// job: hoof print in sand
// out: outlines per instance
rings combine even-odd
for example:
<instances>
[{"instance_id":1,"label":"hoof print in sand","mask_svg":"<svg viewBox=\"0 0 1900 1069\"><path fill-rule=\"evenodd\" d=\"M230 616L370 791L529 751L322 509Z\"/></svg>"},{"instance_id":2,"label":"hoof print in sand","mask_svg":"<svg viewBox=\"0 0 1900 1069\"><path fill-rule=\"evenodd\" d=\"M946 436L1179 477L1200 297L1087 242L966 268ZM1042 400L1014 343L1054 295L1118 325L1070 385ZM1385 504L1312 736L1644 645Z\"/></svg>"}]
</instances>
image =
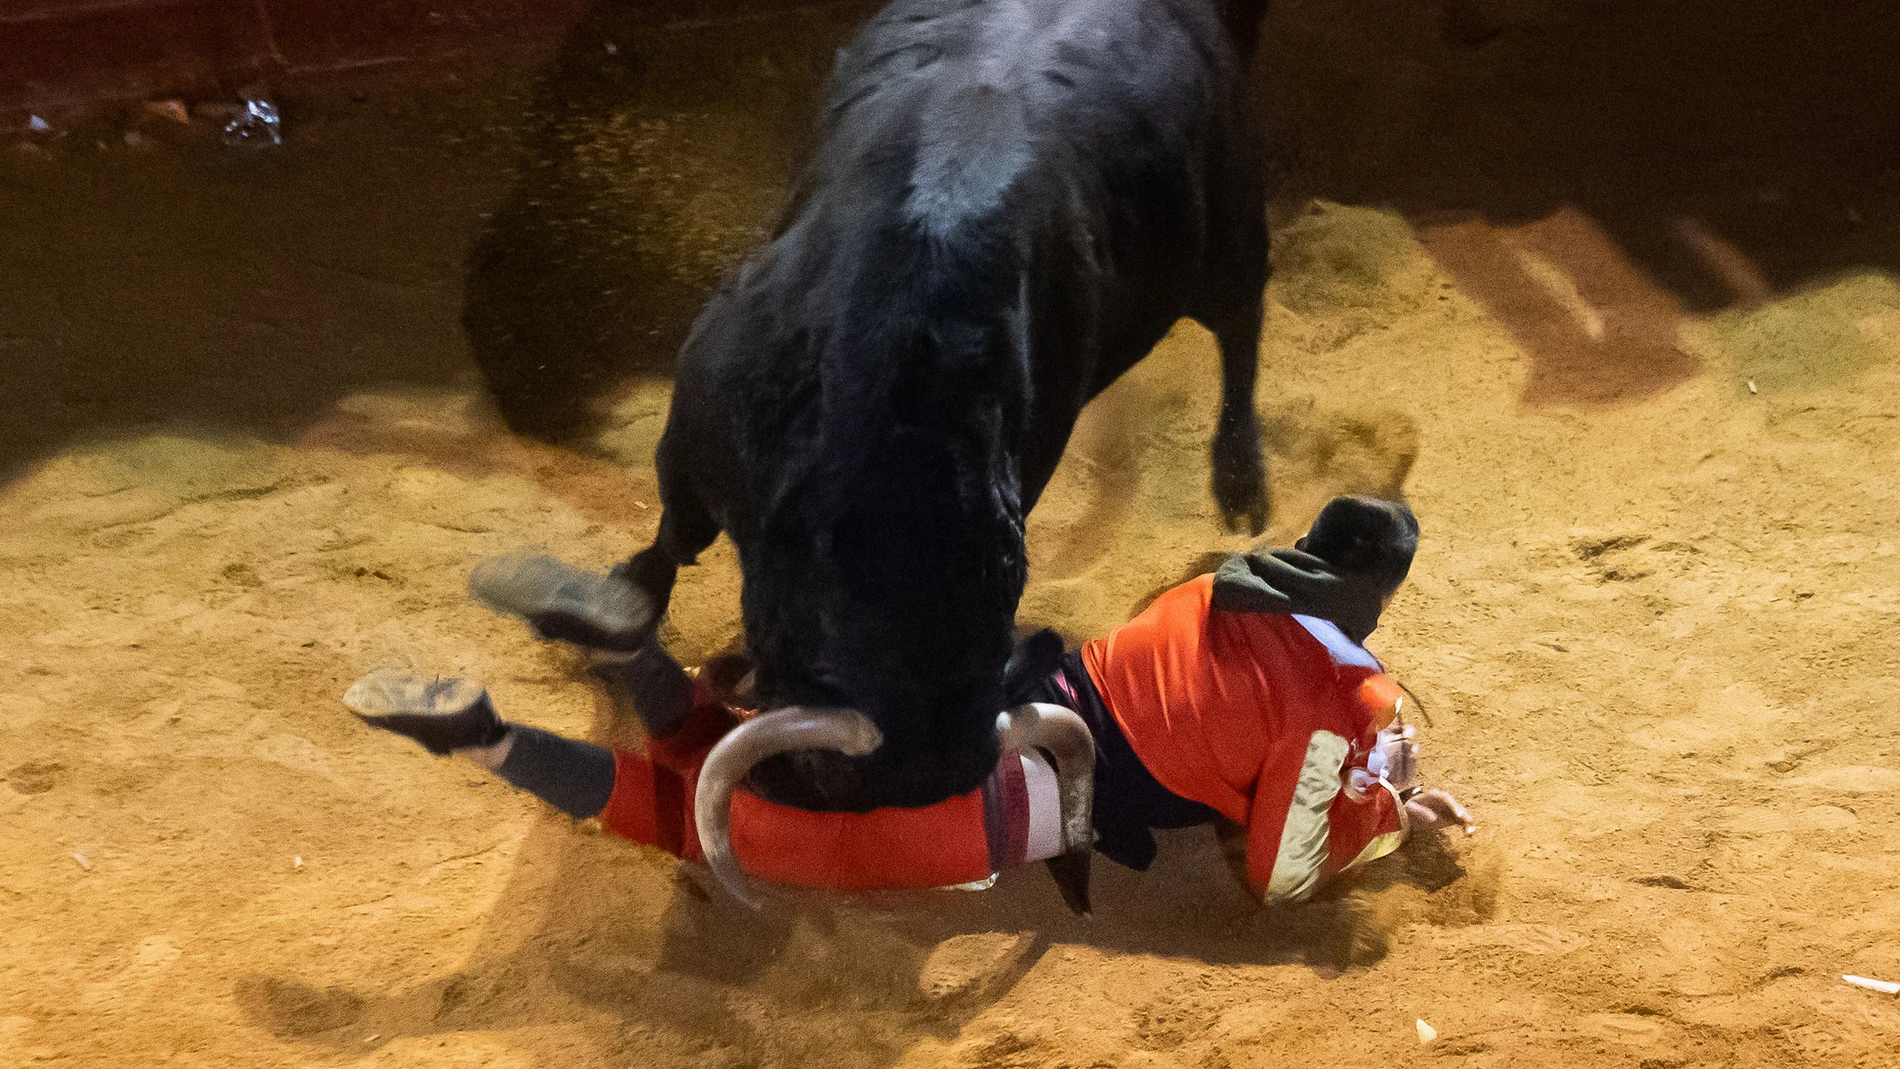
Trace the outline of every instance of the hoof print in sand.
<instances>
[{"instance_id":1,"label":"hoof print in sand","mask_svg":"<svg viewBox=\"0 0 1900 1069\"><path fill-rule=\"evenodd\" d=\"M64 776L65 767L57 762L30 761L15 766L6 772L4 780L11 789L23 795L35 795L45 793L53 789Z\"/></svg>"},{"instance_id":2,"label":"hoof print in sand","mask_svg":"<svg viewBox=\"0 0 1900 1069\"><path fill-rule=\"evenodd\" d=\"M238 981L237 998L249 1016L277 1036L287 1038L305 1037L349 1026L361 1018L365 1007L363 997L336 987L318 988L296 982L266 977L251 977Z\"/></svg>"}]
</instances>

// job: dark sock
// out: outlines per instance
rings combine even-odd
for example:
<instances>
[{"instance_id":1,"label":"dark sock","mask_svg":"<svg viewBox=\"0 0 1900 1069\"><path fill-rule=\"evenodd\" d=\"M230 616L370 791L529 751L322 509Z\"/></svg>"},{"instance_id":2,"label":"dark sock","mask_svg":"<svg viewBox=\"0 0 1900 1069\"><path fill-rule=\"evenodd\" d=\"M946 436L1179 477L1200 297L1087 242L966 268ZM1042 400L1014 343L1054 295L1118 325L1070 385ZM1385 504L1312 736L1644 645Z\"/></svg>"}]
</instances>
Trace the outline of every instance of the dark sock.
<instances>
[{"instance_id":1,"label":"dark sock","mask_svg":"<svg viewBox=\"0 0 1900 1069\"><path fill-rule=\"evenodd\" d=\"M603 655L596 658L592 669L606 685L628 699L650 738L663 738L678 730L690 713L693 702L693 682L682 667L656 643L649 643L628 655Z\"/></svg>"},{"instance_id":2,"label":"dark sock","mask_svg":"<svg viewBox=\"0 0 1900 1069\"><path fill-rule=\"evenodd\" d=\"M562 737L539 729L518 725L508 726L513 738L507 757L495 771L513 786L531 793L572 817L583 819L599 815L607 805L615 784L615 758L611 750L586 742Z\"/></svg>"}]
</instances>

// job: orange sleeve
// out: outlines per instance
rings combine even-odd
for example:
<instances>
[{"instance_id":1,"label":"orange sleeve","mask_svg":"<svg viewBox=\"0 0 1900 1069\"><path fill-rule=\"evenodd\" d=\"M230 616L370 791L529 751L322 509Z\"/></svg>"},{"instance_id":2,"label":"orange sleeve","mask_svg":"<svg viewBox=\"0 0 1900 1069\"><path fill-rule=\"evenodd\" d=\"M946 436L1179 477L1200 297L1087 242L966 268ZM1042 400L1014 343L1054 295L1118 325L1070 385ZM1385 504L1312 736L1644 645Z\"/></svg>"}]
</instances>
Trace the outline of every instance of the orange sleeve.
<instances>
[{"instance_id":1,"label":"orange sleeve","mask_svg":"<svg viewBox=\"0 0 1900 1069\"><path fill-rule=\"evenodd\" d=\"M1369 718L1374 731L1381 731L1390 726L1396 717L1404 694L1397 683L1383 673L1375 672L1370 674L1359 683L1355 696L1355 702L1361 714Z\"/></svg>"},{"instance_id":2,"label":"orange sleeve","mask_svg":"<svg viewBox=\"0 0 1900 1069\"><path fill-rule=\"evenodd\" d=\"M1327 855L1330 810L1341 788L1341 775L1352 746L1348 740L1332 731L1316 730L1280 740L1263 764L1248 813L1247 866L1251 888L1267 901L1304 899L1318 887Z\"/></svg>"}]
</instances>

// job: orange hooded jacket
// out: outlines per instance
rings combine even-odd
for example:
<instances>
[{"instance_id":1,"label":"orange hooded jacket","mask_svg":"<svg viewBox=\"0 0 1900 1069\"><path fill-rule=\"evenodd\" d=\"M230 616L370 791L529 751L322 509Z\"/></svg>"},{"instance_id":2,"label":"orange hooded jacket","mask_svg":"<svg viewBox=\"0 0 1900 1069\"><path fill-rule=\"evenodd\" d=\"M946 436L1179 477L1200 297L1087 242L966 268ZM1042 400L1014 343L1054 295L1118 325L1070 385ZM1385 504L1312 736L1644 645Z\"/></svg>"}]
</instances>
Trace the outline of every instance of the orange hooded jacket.
<instances>
[{"instance_id":1,"label":"orange hooded jacket","mask_svg":"<svg viewBox=\"0 0 1900 1069\"><path fill-rule=\"evenodd\" d=\"M1347 787L1351 769L1365 769L1378 732L1392 717L1399 691L1374 658L1332 624L1311 617L1215 610L1212 606L1213 576L1203 576L1166 592L1132 622L1083 647L1083 663L1137 756L1163 786L1184 798L1205 804L1246 829L1248 877L1256 892L1268 900L1303 899L1326 878L1395 849L1406 831L1403 807L1388 784L1360 796Z\"/></svg>"}]
</instances>

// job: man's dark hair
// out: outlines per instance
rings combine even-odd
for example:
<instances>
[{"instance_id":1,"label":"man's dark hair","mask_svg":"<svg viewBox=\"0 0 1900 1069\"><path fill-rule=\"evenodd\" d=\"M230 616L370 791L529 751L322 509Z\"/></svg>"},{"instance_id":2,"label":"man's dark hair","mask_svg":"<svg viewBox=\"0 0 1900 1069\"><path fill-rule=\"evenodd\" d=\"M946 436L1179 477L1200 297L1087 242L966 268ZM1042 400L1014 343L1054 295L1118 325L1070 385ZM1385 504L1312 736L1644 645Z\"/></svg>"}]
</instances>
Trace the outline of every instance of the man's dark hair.
<instances>
[{"instance_id":1,"label":"man's dark hair","mask_svg":"<svg viewBox=\"0 0 1900 1069\"><path fill-rule=\"evenodd\" d=\"M1353 496L1335 498L1324 508L1306 535L1297 541L1296 548L1321 559L1341 574L1363 576L1381 584L1389 594L1405 580L1418 546L1419 526L1411 508L1400 502Z\"/></svg>"}]
</instances>

